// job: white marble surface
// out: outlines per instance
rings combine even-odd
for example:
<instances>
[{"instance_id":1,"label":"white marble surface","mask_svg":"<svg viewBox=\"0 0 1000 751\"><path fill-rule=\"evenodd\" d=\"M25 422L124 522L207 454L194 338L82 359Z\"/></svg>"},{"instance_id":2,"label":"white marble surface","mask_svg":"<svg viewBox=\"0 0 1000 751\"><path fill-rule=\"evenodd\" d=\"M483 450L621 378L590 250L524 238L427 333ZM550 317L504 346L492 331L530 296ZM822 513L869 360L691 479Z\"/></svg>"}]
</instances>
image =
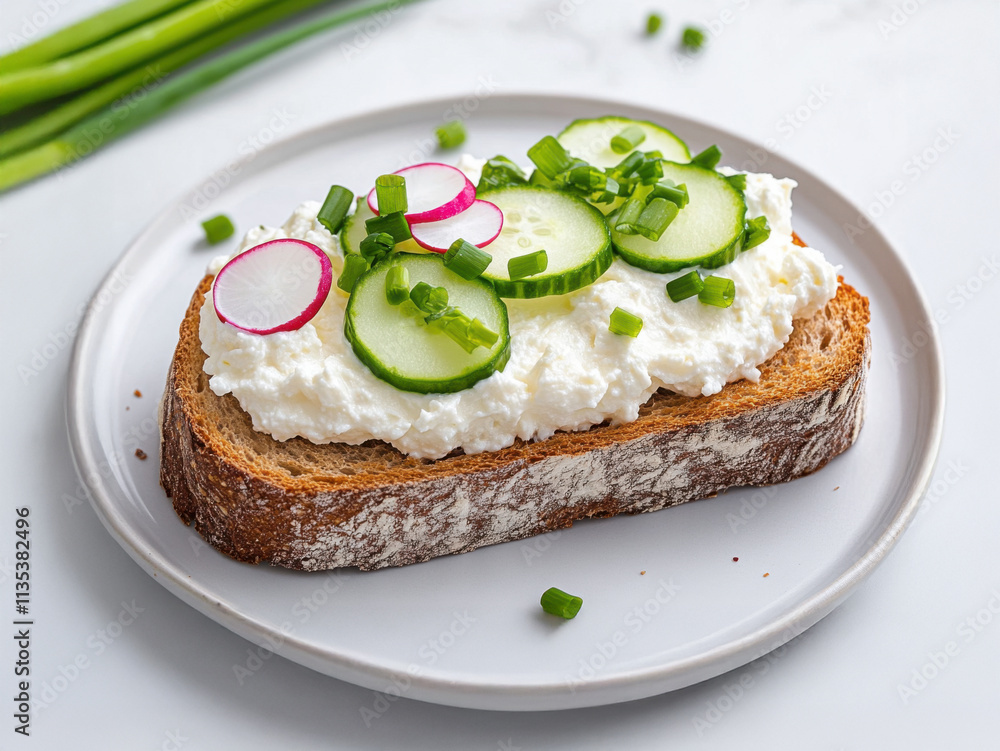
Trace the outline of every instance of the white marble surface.
<instances>
[{"instance_id":1,"label":"white marble surface","mask_svg":"<svg viewBox=\"0 0 1000 751\"><path fill-rule=\"evenodd\" d=\"M295 48L235 78L58 178L44 180L0 198L3 366L0 370L1 411L8 430L1 459L5 485L0 520L0 593L11 597L14 507L32 506L35 607L33 671L38 681L64 687L32 720L32 739L13 738L14 647L5 627L0 636L1 748L322 748L518 749L720 748L927 749L987 747L997 744L995 715L1000 686L1000 506L997 502L995 385L1000 299L995 231L1000 75L1000 6L995 2L849 1L823 4L742 0L656 2L428 0L399 14L373 34L334 33ZM948 313L941 330L947 367L949 405L943 449L926 506L888 559L844 605L778 655L689 689L625 705L562 713L512 714L464 711L400 699L369 729L358 710L373 694L275 657L240 687L231 666L245 660L249 644L181 603L141 571L107 534L83 499L66 444L63 404L70 344L83 304L126 244L167 201L259 139L290 134L316 123L401 101L466 94L486 84L500 91L536 91L603 95L662 107L737 131L811 168L877 217L876 222L906 254L934 309ZM55 28L108 4L108 0L5 0L0 20L0 45L9 49L13 35ZM712 26L710 46L693 61L679 59L673 46L682 23ZM898 689L935 658L945 666L923 688L904 698ZM639 34L647 10L659 7L668 15L666 32L649 41ZM51 356L26 380L18 369L49 343ZM122 630L110 625L132 601L142 612Z\"/></svg>"}]
</instances>

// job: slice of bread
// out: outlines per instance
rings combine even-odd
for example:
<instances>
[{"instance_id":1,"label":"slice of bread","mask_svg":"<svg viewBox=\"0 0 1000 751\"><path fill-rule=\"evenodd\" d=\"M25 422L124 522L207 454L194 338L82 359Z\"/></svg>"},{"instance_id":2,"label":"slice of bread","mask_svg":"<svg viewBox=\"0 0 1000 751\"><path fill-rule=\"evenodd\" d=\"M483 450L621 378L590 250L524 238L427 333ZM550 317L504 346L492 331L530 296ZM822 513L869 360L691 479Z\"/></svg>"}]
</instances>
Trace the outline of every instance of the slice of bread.
<instances>
[{"instance_id":1,"label":"slice of bread","mask_svg":"<svg viewBox=\"0 0 1000 751\"><path fill-rule=\"evenodd\" d=\"M580 519L647 512L714 495L728 487L785 482L817 470L854 443L863 422L870 347L868 300L844 282L825 309L796 324L787 345L762 366L760 382L736 381L712 397L684 397L661 390L644 405L636 422L556 435L539 443L519 441L504 450L468 456L459 451L439 460L414 460L382 442L318 445L301 438L280 442L252 429L251 420L231 394L219 397L209 389L199 337L199 311L213 279L210 275L199 284L183 321L162 404L161 481L179 516L219 550L237 560L311 570L350 566L366 570L403 565L568 527Z\"/></svg>"}]
</instances>

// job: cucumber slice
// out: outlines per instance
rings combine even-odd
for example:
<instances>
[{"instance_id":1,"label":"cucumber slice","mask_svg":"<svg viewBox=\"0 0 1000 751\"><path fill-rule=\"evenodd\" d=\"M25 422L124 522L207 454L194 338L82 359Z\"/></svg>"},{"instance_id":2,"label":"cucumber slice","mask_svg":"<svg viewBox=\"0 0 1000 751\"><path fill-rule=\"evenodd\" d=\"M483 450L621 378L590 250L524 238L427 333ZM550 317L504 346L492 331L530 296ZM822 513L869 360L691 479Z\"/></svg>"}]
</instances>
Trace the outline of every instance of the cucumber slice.
<instances>
[{"instance_id":1,"label":"cucumber slice","mask_svg":"<svg viewBox=\"0 0 1000 751\"><path fill-rule=\"evenodd\" d=\"M730 263L740 251L744 228L746 206L743 194L720 173L692 165L663 162L664 176L678 184L686 184L690 200L663 233L658 241L652 241L640 235L627 235L611 229L612 240L620 256L631 265L658 273L674 271L691 266L714 268ZM615 222L612 216L608 223L613 227Z\"/></svg>"},{"instance_id":2,"label":"cucumber slice","mask_svg":"<svg viewBox=\"0 0 1000 751\"><path fill-rule=\"evenodd\" d=\"M478 279L466 280L445 267L441 254L414 255L400 253L391 256L367 272L357 281L347 306L345 317L345 335L357 356L380 378L402 390L423 393L448 393L466 389L504 367L510 356L510 346L507 309L490 284ZM492 348L478 347L470 354L445 334L424 324L422 319L387 301L385 279L390 269L400 264L407 269L411 290L419 281L447 289L450 304L472 318L477 318L499 336Z\"/></svg>"},{"instance_id":3,"label":"cucumber slice","mask_svg":"<svg viewBox=\"0 0 1000 751\"><path fill-rule=\"evenodd\" d=\"M347 217L339 235L339 240L343 254L359 254L360 243L369 234L365 225L365 221L376 216L368 205L365 197L357 197L355 211ZM395 245L395 249L402 252L422 254L429 252L420 246L411 238Z\"/></svg>"},{"instance_id":4,"label":"cucumber slice","mask_svg":"<svg viewBox=\"0 0 1000 751\"><path fill-rule=\"evenodd\" d=\"M560 133L557 139L570 154L600 168L612 167L620 163L627 155L616 153L611 149L610 140L631 124L638 127L645 133L645 139L635 148L642 151L661 151L665 160L682 163L688 162L691 156L686 144L670 131L649 121L634 120L616 116L608 116L599 118L575 120Z\"/></svg>"},{"instance_id":5,"label":"cucumber slice","mask_svg":"<svg viewBox=\"0 0 1000 751\"><path fill-rule=\"evenodd\" d=\"M608 227L601 213L583 199L567 193L533 186L510 186L482 193L480 197L497 205L504 214L504 226L498 238L484 248L493 258L482 277L492 281L499 296L511 298L532 298L567 293L593 283L608 269L614 260ZM547 268L539 274L512 282L508 274L508 261L513 258L545 249L548 260Z\"/></svg>"}]
</instances>

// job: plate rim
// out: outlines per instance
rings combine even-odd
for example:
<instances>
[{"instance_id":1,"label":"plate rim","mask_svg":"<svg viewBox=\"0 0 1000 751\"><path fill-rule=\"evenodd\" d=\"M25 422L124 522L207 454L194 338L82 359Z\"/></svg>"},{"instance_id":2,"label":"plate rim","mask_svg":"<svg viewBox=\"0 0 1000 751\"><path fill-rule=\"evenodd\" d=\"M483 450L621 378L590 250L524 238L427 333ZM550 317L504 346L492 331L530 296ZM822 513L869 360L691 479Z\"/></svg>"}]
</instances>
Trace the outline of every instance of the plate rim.
<instances>
[{"instance_id":1,"label":"plate rim","mask_svg":"<svg viewBox=\"0 0 1000 751\"><path fill-rule=\"evenodd\" d=\"M874 571L888 554L913 518L932 477L942 441L945 407L945 378L941 340L935 327L928 327L929 346L920 349L927 360L932 400L929 430L916 445L922 460L915 472L910 494L865 553L824 588L760 628L693 656L588 681L573 695L585 701L550 701L567 692L565 683L501 683L464 677L457 679L437 670L409 676L412 684L407 697L458 707L520 711L576 708L605 705L663 693L704 680L747 663L781 646L825 617ZM77 473L89 491L90 503L105 528L139 566L171 593L236 634L255 643L278 641L275 652L317 671L362 686L393 680L399 673L384 663L374 663L346 653L333 653L304 638L286 634L243 612L236 603L212 596L145 543L116 506L106 485L112 478L89 470L99 464L88 443L84 370L99 332L95 325L101 306L88 305L74 344L67 383L66 418L71 452ZM522 109L538 111L587 109L614 111L645 119L663 116L689 127L720 133L768 152L763 145L732 131L682 114L610 98L528 92L498 93L490 97L488 109L512 112ZM234 162L241 166L314 138L331 129L346 129L366 121L415 116L451 105L455 95L428 99L418 99L323 122L298 131ZM90 298L96 300L115 279L116 274L139 250L148 237L173 216L178 206L196 194L205 177L167 203L126 246ZM906 259L874 224L869 230L899 264L918 310L926 321L932 321L932 310ZM835 188L799 163L786 159L797 171L853 209L858 207ZM634 695L609 700L608 692L632 686ZM700 675L694 681L680 679L691 674Z\"/></svg>"}]
</instances>

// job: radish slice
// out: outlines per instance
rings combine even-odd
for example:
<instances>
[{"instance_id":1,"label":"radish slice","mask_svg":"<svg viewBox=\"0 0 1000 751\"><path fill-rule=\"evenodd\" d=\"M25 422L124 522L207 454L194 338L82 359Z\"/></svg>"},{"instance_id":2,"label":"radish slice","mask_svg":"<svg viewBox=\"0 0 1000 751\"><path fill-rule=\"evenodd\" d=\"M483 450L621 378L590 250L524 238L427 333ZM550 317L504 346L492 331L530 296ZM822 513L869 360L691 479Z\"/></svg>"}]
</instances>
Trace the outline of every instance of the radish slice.
<instances>
[{"instance_id":1,"label":"radish slice","mask_svg":"<svg viewBox=\"0 0 1000 751\"><path fill-rule=\"evenodd\" d=\"M308 242L288 238L270 241L254 247L230 260L218 273L213 286L213 304L220 320L246 332L262 335L299 329L316 315L329 293L332 285L333 272L330 260L320 248Z\"/></svg>"},{"instance_id":2,"label":"radish slice","mask_svg":"<svg viewBox=\"0 0 1000 751\"><path fill-rule=\"evenodd\" d=\"M408 207L405 217L410 224L443 220L462 212L468 208L475 199L475 187L461 171L454 167L439 163L423 163L401 169L394 173L405 177ZM368 205L374 213L378 215L377 196L374 187L367 196Z\"/></svg>"},{"instance_id":3,"label":"radish slice","mask_svg":"<svg viewBox=\"0 0 1000 751\"><path fill-rule=\"evenodd\" d=\"M492 242L501 232L503 225L503 215L501 210L494 204L484 200L475 200L468 209L450 218L438 221L415 224L411 226L412 240L425 249L441 253L446 252L455 241L460 238L481 248Z\"/></svg>"}]
</instances>

